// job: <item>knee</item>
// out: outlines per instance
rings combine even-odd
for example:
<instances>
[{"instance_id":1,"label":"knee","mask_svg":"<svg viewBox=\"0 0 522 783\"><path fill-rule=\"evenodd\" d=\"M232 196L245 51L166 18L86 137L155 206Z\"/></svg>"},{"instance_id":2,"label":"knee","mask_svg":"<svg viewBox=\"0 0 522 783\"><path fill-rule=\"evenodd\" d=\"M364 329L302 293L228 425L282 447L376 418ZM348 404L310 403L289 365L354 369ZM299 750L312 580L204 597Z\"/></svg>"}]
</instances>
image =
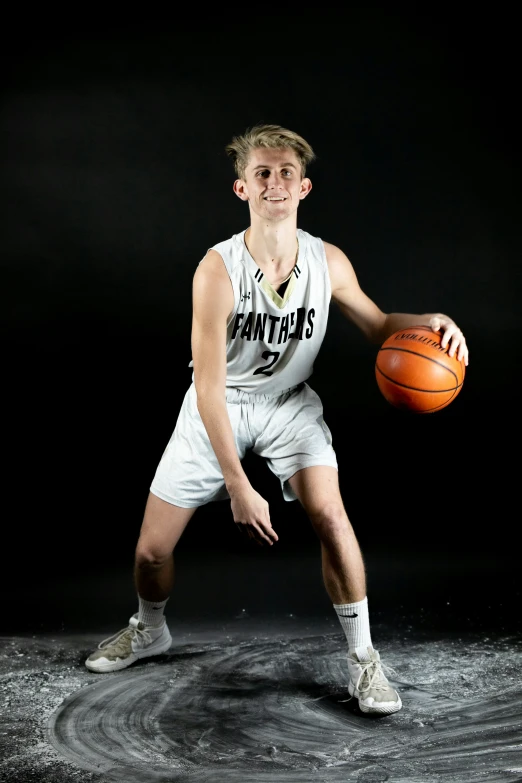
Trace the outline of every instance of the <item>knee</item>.
<instances>
[{"instance_id":1,"label":"knee","mask_svg":"<svg viewBox=\"0 0 522 783\"><path fill-rule=\"evenodd\" d=\"M156 543L148 542L140 538L137 545L135 553L135 563L138 568L160 568L172 557L172 551L167 550Z\"/></svg>"},{"instance_id":2,"label":"knee","mask_svg":"<svg viewBox=\"0 0 522 783\"><path fill-rule=\"evenodd\" d=\"M320 509L315 510L309 515L313 526L317 534L322 541L335 541L345 539L347 535L351 533L351 526L343 504L338 502L333 502L322 506Z\"/></svg>"}]
</instances>

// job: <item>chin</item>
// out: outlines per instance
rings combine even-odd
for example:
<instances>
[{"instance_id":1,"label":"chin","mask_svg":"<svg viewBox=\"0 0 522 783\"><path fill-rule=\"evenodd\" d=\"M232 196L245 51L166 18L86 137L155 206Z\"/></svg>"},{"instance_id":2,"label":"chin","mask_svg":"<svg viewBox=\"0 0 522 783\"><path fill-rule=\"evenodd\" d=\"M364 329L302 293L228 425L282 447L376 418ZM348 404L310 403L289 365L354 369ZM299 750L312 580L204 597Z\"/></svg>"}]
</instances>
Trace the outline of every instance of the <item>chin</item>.
<instances>
[{"instance_id":1,"label":"chin","mask_svg":"<svg viewBox=\"0 0 522 783\"><path fill-rule=\"evenodd\" d=\"M287 206L283 207L279 207L275 209L273 207L265 208L263 211L263 216L271 220L281 220L287 218L291 214L291 210Z\"/></svg>"}]
</instances>

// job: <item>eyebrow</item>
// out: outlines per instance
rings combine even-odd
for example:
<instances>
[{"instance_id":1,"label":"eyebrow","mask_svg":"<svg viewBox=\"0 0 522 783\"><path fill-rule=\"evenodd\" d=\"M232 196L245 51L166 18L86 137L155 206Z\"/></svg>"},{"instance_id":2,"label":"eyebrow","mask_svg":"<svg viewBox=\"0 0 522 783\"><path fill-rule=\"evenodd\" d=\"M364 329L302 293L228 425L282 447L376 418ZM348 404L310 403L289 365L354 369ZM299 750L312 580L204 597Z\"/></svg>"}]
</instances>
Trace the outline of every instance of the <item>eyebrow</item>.
<instances>
[{"instance_id":1,"label":"eyebrow","mask_svg":"<svg viewBox=\"0 0 522 783\"><path fill-rule=\"evenodd\" d=\"M281 167L291 167L295 169L297 169L297 167L294 163L290 162L286 162L286 163L281 164ZM266 164L261 164L256 166L255 166L253 170L263 169L270 168L270 166Z\"/></svg>"}]
</instances>

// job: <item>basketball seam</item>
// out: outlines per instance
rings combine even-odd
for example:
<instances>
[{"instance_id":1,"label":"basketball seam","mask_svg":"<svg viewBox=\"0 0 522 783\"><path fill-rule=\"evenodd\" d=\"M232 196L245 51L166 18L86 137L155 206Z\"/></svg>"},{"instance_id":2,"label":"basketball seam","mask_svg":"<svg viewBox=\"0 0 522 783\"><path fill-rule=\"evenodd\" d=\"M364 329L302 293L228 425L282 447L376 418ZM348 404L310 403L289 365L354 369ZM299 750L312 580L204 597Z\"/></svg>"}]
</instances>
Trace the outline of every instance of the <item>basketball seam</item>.
<instances>
[{"instance_id":1,"label":"basketball seam","mask_svg":"<svg viewBox=\"0 0 522 783\"><path fill-rule=\"evenodd\" d=\"M443 363L434 358L427 356L424 354L405 348L398 346L391 346L386 348L380 347L378 354L384 351L395 351L407 353L417 356L437 364L439 366L451 373L457 382L458 385L458 376L453 370ZM377 359L378 362L378 356Z\"/></svg>"},{"instance_id":2,"label":"basketball seam","mask_svg":"<svg viewBox=\"0 0 522 783\"><path fill-rule=\"evenodd\" d=\"M459 389L462 385L462 383L456 386L445 389L427 389L408 385L400 382L387 375L376 365L376 368L379 372L384 378L397 386L403 388L430 394L446 393L451 391L455 391Z\"/></svg>"},{"instance_id":3,"label":"basketball seam","mask_svg":"<svg viewBox=\"0 0 522 783\"><path fill-rule=\"evenodd\" d=\"M414 410L410 412L418 414L426 413L430 413L436 411L441 410L447 407L455 398L457 394L457 389L455 392L448 401L447 401L442 405L438 405L434 407L426 409L420 410Z\"/></svg>"}]
</instances>

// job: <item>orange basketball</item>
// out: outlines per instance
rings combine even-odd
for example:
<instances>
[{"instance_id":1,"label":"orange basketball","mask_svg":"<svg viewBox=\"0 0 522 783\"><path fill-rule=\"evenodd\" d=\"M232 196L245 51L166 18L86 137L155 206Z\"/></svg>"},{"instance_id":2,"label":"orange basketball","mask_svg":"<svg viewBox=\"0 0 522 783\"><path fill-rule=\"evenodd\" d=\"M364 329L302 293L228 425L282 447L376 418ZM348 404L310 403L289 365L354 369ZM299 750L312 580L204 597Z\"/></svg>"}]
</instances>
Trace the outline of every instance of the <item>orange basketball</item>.
<instances>
[{"instance_id":1,"label":"orange basketball","mask_svg":"<svg viewBox=\"0 0 522 783\"><path fill-rule=\"evenodd\" d=\"M416 413L431 413L446 407L453 401L462 389L465 373L465 361L448 355L448 348L441 348L442 332L435 332L428 326L416 326L399 330L386 339L377 353L375 368L377 384L385 399L395 407Z\"/></svg>"}]
</instances>

